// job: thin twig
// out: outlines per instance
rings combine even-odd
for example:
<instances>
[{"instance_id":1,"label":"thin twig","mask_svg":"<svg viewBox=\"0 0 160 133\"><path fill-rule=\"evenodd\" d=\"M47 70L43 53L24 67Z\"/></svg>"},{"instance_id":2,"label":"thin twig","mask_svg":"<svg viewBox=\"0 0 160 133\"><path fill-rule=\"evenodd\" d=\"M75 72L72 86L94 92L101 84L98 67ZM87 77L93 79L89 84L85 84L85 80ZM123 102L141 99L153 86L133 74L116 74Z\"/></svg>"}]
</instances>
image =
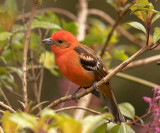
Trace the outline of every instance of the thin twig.
<instances>
[{"instance_id":1,"label":"thin twig","mask_svg":"<svg viewBox=\"0 0 160 133\"><path fill-rule=\"evenodd\" d=\"M0 125L0 133L4 133L4 131L2 127Z\"/></svg>"},{"instance_id":2,"label":"thin twig","mask_svg":"<svg viewBox=\"0 0 160 133\"><path fill-rule=\"evenodd\" d=\"M3 114L4 114L5 111L1 110L0 109L0 113Z\"/></svg>"},{"instance_id":3,"label":"thin twig","mask_svg":"<svg viewBox=\"0 0 160 133\"><path fill-rule=\"evenodd\" d=\"M7 104L11 107L11 105L9 101L3 91L1 87L0 88L0 92L2 95Z\"/></svg>"},{"instance_id":4,"label":"thin twig","mask_svg":"<svg viewBox=\"0 0 160 133\"><path fill-rule=\"evenodd\" d=\"M132 81L133 81L140 84L147 86L152 88L156 86L160 87L160 85L153 83L149 81L147 81L143 79L133 76L127 74L121 73L119 71L119 74L118 72L116 76L119 77Z\"/></svg>"},{"instance_id":5,"label":"thin twig","mask_svg":"<svg viewBox=\"0 0 160 133\"><path fill-rule=\"evenodd\" d=\"M42 63L40 73L39 88L38 90L39 90L38 97L39 103L41 100L40 101L41 97L41 94L43 81L44 75L44 65ZM40 109L41 111L41 108Z\"/></svg>"},{"instance_id":6,"label":"thin twig","mask_svg":"<svg viewBox=\"0 0 160 133\"><path fill-rule=\"evenodd\" d=\"M100 56L103 56L105 52L106 48L108 45L114 31L118 25L121 20L128 11L131 6L136 2L134 1L125 9L123 9L125 10L121 12L123 13L121 13L116 21L112 27L111 31L110 31L108 36L107 37L106 41L102 49Z\"/></svg>"},{"instance_id":7,"label":"thin twig","mask_svg":"<svg viewBox=\"0 0 160 133\"><path fill-rule=\"evenodd\" d=\"M151 45L147 45L142 48L133 55L130 58L123 62L118 66L110 73L108 75L98 82L96 84L97 87L101 86L102 84L106 82L119 72L124 68L131 62L134 60L149 49L152 45L153 47L153 42ZM55 101L54 101L49 105L45 108L52 108L60 104L61 103L72 99L72 96L70 95L68 96L67 96L60 98ZM79 93L75 96L78 98L80 98L90 93L94 90L93 86L89 88L80 93ZM39 115L41 112L38 113L38 114Z\"/></svg>"},{"instance_id":8,"label":"thin twig","mask_svg":"<svg viewBox=\"0 0 160 133\"><path fill-rule=\"evenodd\" d=\"M30 16L28 27L26 36L25 41L23 54L23 58L22 73L22 80L23 92L25 107L27 107L28 102L27 87L27 58L29 43L30 36L31 30L31 26L34 15L35 12L38 4L38 0L35 0L34 3Z\"/></svg>"},{"instance_id":9,"label":"thin twig","mask_svg":"<svg viewBox=\"0 0 160 133\"><path fill-rule=\"evenodd\" d=\"M4 108L4 109L9 111L13 113L17 112L9 106L7 105L2 102L0 102L0 107Z\"/></svg>"},{"instance_id":10,"label":"thin twig","mask_svg":"<svg viewBox=\"0 0 160 133\"><path fill-rule=\"evenodd\" d=\"M52 12L64 15L65 16L66 16L72 20L76 20L76 16L67 10L58 8L46 8L44 9L40 9L35 12L35 14L41 14L49 12ZM25 13L24 15L20 15L15 19L18 21L23 19L23 16L25 18L29 18L30 17L30 13Z\"/></svg>"},{"instance_id":11,"label":"thin twig","mask_svg":"<svg viewBox=\"0 0 160 133\"><path fill-rule=\"evenodd\" d=\"M100 115L101 113L97 111L84 107L72 106L68 107L62 108L61 109L53 110L56 112L60 112L66 110L75 109L79 109L87 111L97 115Z\"/></svg>"},{"instance_id":12,"label":"thin twig","mask_svg":"<svg viewBox=\"0 0 160 133\"><path fill-rule=\"evenodd\" d=\"M143 59L138 60L131 63L126 67L121 71L124 71L138 66L142 66L150 63L153 63L160 60L160 55L157 55Z\"/></svg>"},{"instance_id":13,"label":"thin twig","mask_svg":"<svg viewBox=\"0 0 160 133\"><path fill-rule=\"evenodd\" d=\"M33 92L37 102L39 105L40 102L38 97L39 97L38 91L37 80L35 72L33 58L34 58L33 54L33 50L32 49L30 53L31 59L31 69L32 73L33 85Z\"/></svg>"}]
</instances>

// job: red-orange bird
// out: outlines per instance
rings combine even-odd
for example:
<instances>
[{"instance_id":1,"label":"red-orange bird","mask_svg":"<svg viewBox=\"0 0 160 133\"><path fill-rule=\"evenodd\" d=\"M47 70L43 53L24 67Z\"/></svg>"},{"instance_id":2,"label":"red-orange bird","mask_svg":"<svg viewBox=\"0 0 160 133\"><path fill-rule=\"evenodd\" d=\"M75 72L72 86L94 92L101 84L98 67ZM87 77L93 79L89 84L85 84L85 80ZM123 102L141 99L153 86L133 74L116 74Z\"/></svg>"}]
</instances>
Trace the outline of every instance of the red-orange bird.
<instances>
[{"instance_id":1,"label":"red-orange bird","mask_svg":"<svg viewBox=\"0 0 160 133\"><path fill-rule=\"evenodd\" d=\"M55 60L62 74L71 81L80 86L73 94L73 98L76 98L76 94L81 87L85 88L85 89L93 85L96 89L95 85L94 83L101 80L103 78L108 74L107 68L105 66L99 55L98 55L90 48L86 46L79 43L75 36L74 36L69 32L64 30L60 30L52 34L51 38L44 39L42 42L49 45L55 56ZM97 92L95 88L92 93L97 96L99 95L99 92L103 94L106 98L108 108L109 107L110 112L114 117L115 122L121 122L125 121L125 120L118 107L117 104L116 100L110 86L110 81L100 86L100 87Z\"/></svg>"}]
</instances>

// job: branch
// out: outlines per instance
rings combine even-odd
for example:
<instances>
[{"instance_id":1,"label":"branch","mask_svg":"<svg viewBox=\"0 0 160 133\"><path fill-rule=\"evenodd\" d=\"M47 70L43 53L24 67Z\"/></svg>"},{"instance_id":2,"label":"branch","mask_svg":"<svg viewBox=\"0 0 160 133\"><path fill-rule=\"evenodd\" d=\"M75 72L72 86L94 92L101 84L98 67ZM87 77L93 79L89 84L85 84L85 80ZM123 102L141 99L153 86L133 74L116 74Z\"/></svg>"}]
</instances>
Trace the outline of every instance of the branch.
<instances>
[{"instance_id":1,"label":"branch","mask_svg":"<svg viewBox=\"0 0 160 133\"><path fill-rule=\"evenodd\" d=\"M30 53L31 59L31 68L33 83L33 92L37 103L39 104L40 103L39 94L38 88L36 75L34 67L34 63L33 58L34 58L33 51L32 49Z\"/></svg>"},{"instance_id":2,"label":"branch","mask_svg":"<svg viewBox=\"0 0 160 133\"><path fill-rule=\"evenodd\" d=\"M25 107L27 107L28 102L27 87L27 78L26 80L27 76L27 57L29 42L31 30L31 26L34 15L36 9L38 4L38 0L35 0L34 3L30 16L28 27L25 40L23 55L23 59L22 72L22 80L23 92Z\"/></svg>"},{"instance_id":3,"label":"branch","mask_svg":"<svg viewBox=\"0 0 160 133\"><path fill-rule=\"evenodd\" d=\"M4 109L9 111L13 113L17 112L16 111L2 102L0 102L0 107L4 108Z\"/></svg>"},{"instance_id":4,"label":"branch","mask_svg":"<svg viewBox=\"0 0 160 133\"><path fill-rule=\"evenodd\" d=\"M138 57L149 49L150 49L151 46L153 46L153 43L149 44L151 45L147 45L142 48L133 55L130 58L123 62L118 66L110 73L105 77L103 79L96 83L96 86L99 87L104 83L106 82L119 72L123 69L130 63ZM52 108L63 102L67 101L72 99L72 96L70 95L63 97L57 100L52 102L51 104L46 107L47 108ZM80 93L79 93L75 96L78 98L80 98L90 93L94 90L93 86L89 88ZM40 111L38 115L41 113Z\"/></svg>"},{"instance_id":5,"label":"branch","mask_svg":"<svg viewBox=\"0 0 160 133\"><path fill-rule=\"evenodd\" d=\"M42 14L48 12L52 12L64 15L65 16L66 16L72 20L76 20L77 17L75 15L68 11L64 9L56 8L46 8L44 9L40 9L35 12L35 14ZM22 20L24 18L29 18L30 17L30 13L26 13L23 15L19 15L16 19L16 21Z\"/></svg>"},{"instance_id":6,"label":"branch","mask_svg":"<svg viewBox=\"0 0 160 133\"><path fill-rule=\"evenodd\" d=\"M3 91L1 87L0 89L0 92L2 95L7 104L11 107L10 103Z\"/></svg>"},{"instance_id":7,"label":"branch","mask_svg":"<svg viewBox=\"0 0 160 133\"><path fill-rule=\"evenodd\" d=\"M142 42L141 42L135 38L132 34L123 28L122 26L118 25L117 24L116 30L119 32L129 40L139 46L142 47L146 44ZM89 10L88 11L88 15L96 15L100 17L106 21L111 25L114 26L115 22L116 23L114 19L112 19L109 15L102 11L97 9L91 9Z\"/></svg>"},{"instance_id":8,"label":"branch","mask_svg":"<svg viewBox=\"0 0 160 133\"><path fill-rule=\"evenodd\" d=\"M138 60L131 63L126 67L121 71L124 71L130 69L134 67L145 65L151 63L155 62L160 60L160 55L156 55L156 56L149 57L144 59Z\"/></svg>"},{"instance_id":9,"label":"branch","mask_svg":"<svg viewBox=\"0 0 160 133\"><path fill-rule=\"evenodd\" d=\"M78 13L77 18L78 28L79 26L78 31L77 38L80 42L81 41L85 38L86 30L86 25L88 13L88 0L79 0L78 7Z\"/></svg>"},{"instance_id":10,"label":"branch","mask_svg":"<svg viewBox=\"0 0 160 133\"><path fill-rule=\"evenodd\" d=\"M72 106L63 108L59 109L53 111L58 112L66 110L75 109L79 109L87 111L97 115L98 115L102 114L99 112L88 108L75 106Z\"/></svg>"},{"instance_id":11,"label":"branch","mask_svg":"<svg viewBox=\"0 0 160 133\"><path fill-rule=\"evenodd\" d=\"M116 77L117 76L128 80L133 81L140 84L147 86L152 88L156 86L160 87L160 85L153 83L149 81L147 81L143 79L129 75L122 73L117 73Z\"/></svg>"},{"instance_id":12,"label":"branch","mask_svg":"<svg viewBox=\"0 0 160 133\"><path fill-rule=\"evenodd\" d=\"M111 31L110 31L108 36L107 37L106 41L103 48L102 49L100 56L103 56L105 52L106 48L108 45L114 31L123 17L127 12L131 6L136 2L134 1L125 9L124 9L122 13L121 13L116 21L112 27Z\"/></svg>"}]
</instances>

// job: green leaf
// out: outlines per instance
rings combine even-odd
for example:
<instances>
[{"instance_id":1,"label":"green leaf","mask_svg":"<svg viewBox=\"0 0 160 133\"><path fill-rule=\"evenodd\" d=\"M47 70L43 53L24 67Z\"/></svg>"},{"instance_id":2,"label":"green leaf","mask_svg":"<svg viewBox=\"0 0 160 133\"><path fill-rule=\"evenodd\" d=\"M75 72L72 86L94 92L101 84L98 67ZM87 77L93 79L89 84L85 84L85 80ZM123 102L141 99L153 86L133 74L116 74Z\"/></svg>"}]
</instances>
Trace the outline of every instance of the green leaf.
<instances>
[{"instance_id":1,"label":"green leaf","mask_svg":"<svg viewBox=\"0 0 160 133\"><path fill-rule=\"evenodd\" d=\"M57 15L51 12L47 12L47 14L45 14L37 15L36 17L39 21L43 21L53 23L57 25L60 25L60 21L58 17L56 16Z\"/></svg>"},{"instance_id":2,"label":"green leaf","mask_svg":"<svg viewBox=\"0 0 160 133\"><path fill-rule=\"evenodd\" d=\"M149 4L148 0L137 0L136 3L140 6L145 6Z\"/></svg>"},{"instance_id":3,"label":"green leaf","mask_svg":"<svg viewBox=\"0 0 160 133\"><path fill-rule=\"evenodd\" d=\"M134 119L135 115L135 110L133 106L129 103L123 103L119 104L119 107L123 115L129 118Z\"/></svg>"},{"instance_id":4,"label":"green leaf","mask_svg":"<svg viewBox=\"0 0 160 133\"><path fill-rule=\"evenodd\" d=\"M127 58L129 58L128 55L126 55L124 50L121 50L115 49L113 55L113 59L123 60L122 61L129 59Z\"/></svg>"},{"instance_id":5,"label":"green leaf","mask_svg":"<svg viewBox=\"0 0 160 133\"><path fill-rule=\"evenodd\" d=\"M58 126L60 130L62 130L63 133L82 133L82 126L80 122L75 120L69 116L67 115L63 115L55 114L55 117L57 125Z\"/></svg>"},{"instance_id":6,"label":"green leaf","mask_svg":"<svg viewBox=\"0 0 160 133\"><path fill-rule=\"evenodd\" d=\"M7 73L7 71L5 67L0 67L0 75L3 76L1 75L6 75Z\"/></svg>"},{"instance_id":7,"label":"green leaf","mask_svg":"<svg viewBox=\"0 0 160 133\"><path fill-rule=\"evenodd\" d=\"M8 32L1 32L0 35L0 41L3 41L8 39L9 40L12 35L12 33Z\"/></svg>"},{"instance_id":8,"label":"green leaf","mask_svg":"<svg viewBox=\"0 0 160 133\"><path fill-rule=\"evenodd\" d=\"M66 22L63 18L62 20L62 28L65 30L70 32L75 35L77 34L77 24L74 22Z\"/></svg>"},{"instance_id":9,"label":"green leaf","mask_svg":"<svg viewBox=\"0 0 160 133\"><path fill-rule=\"evenodd\" d=\"M105 1L113 7L116 8L116 4L114 0L107 0Z\"/></svg>"},{"instance_id":10,"label":"green leaf","mask_svg":"<svg viewBox=\"0 0 160 133\"><path fill-rule=\"evenodd\" d=\"M40 38L37 34L33 33L31 33L30 44L31 45L29 45L31 49L32 49L36 52L38 50L40 42Z\"/></svg>"},{"instance_id":11,"label":"green leaf","mask_svg":"<svg viewBox=\"0 0 160 133\"><path fill-rule=\"evenodd\" d=\"M133 5L129 8L132 10L131 14L133 14L139 18L144 22L147 23L145 22L150 21L152 15L155 10L154 9L154 5L153 7L152 3L150 3L146 0L138 0L135 2L137 3Z\"/></svg>"},{"instance_id":12,"label":"green leaf","mask_svg":"<svg viewBox=\"0 0 160 133\"><path fill-rule=\"evenodd\" d=\"M26 113L20 112L16 112L18 113L13 114L10 116L10 120L18 125L18 129L29 128L33 130L34 131L36 131L38 126L37 118L34 116Z\"/></svg>"},{"instance_id":13,"label":"green leaf","mask_svg":"<svg viewBox=\"0 0 160 133\"><path fill-rule=\"evenodd\" d=\"M133 12L135 10L139 7L137 6L139 5L135 4L130 7L130 8L132 12L130 13L133 14L144 22L146 21L146 18L147 14L145 13L141 14L143 13L139 11Z\"/></svg>"},{"instance_id":14,"label":"green leaf","mask_svg":"<svg viewBox=\"0 0 160 133\"><path fill-rule=\"evenodd\" d=\"M53 23L42 21L41 21L34 19L32 23L32 27L31 28L33 29L38 28L51 29L61 29L61 27L60 26Z\"/></svg>"},{"instance_id":15,"label":"green leaf","mask_svg":"<svg viewBox=\"0 0 160 133\"><path fill-rule=\"evenodd\" d=\"M6 67L8 70L12 70L11 71L16 73L19 77L20 78L22 78L22 70L16 67L8 67L10 66Z\"/></svg>"},{"instance_id":16,"label":"green leaf","mask_svg":"<svg viewBox=\"0 0 160 133\"><path fill-rule=\"evenodd\" d=\"M154 30L153 39L155 45L157 42L159 42L160 38L160 28L158 27L157 26Z\"/></svg>"},{"instance_id":17,"label":"green leaf","mask_svg":"<svg viewBox=\"0 0 160 133\"><path fill-rule=\"evenodd\" d=\"M2 12L0 12L0 24L4 27L6 31L10 31L15 21L15 20L17 13L17 5L15 0L5 0L4 6L3 4L1 11L2 9Z\"/></svg>"},{"instance_id":18,"label":"green leaf","mask_svg":"<svg viewBox=\"0 0 160 133\"><path fill-rule=\"evenodd\" d=\"M120 127L118 131L118 133L135 133L135 132L131 127L124 123L121 123Z\"/></svg>"},{"instance_id":19,"label":"green leaf","mask_svg":"<svg viewBox=\"0 0 160 133\"><path fill-rule=\"evenodd\" d=\"M3 113L2 121L2 125L3 129L5 132L6 133L17 133L17 127L18 125L14 122L10 120L11 115L12 115L9 111L5 111L4 115Z\"/></svg>"},{"instance_id":20,"label":"green leaf","mask_svg":"<svg viewBox=\"0 0 160 133\"><path fill-rule=\"evenodd\" d=\"M0 56L0 60L3 61L4 64L8 64L7 63L6 59L2 56Z\"/></svg>"},{"instance_id":21,"label":"green leaf","mask_svg":"<svg viewBox=\"0 0 160 133\"><path fill-rule=\"evenodd\" d=\"M102 124L95 129L93 133L106 133L107 129L107 125L108 124L104 123Z\"/></svg>"},{"instance_id":22,"label":"green leaf","mask_svg":"<svg viewBox=\"0 0 160 133\"><path fill-rule=\"evenodd\" d=\"M10 15L10 16L14 17L13 16L15 17L17 14L18 10L17 9L17 5L16 0L6 0L3 7L3 11L7 11Z\"/></svg>"},{"instance_id":23,"label":"green leaf","mask_svg":"<svg viewBox=\"0 0 160 133\"><path fill-rule=\"evenodd\" d=\"M85 44L88 46L91 46L95 44L104 44L106 40L106 35L107 37L110 31L110 27L106 27L106 25L100 21L96 19L89 19L89 21L91 24L92 25L90 29L89 34L86 35L85 39L80 43ZM109 40L109 45L112 44L116 43L117 41L117 32L114 32L111 37L110 42Z\"/></svg>"},{"instance_id":24,"label":"green leaf","mask_svg":"<svg viewBox=\"0 0 160 133\"><path fill-rule=\"evenodd\" d=\"M153 13L160 14L160 12L153 9L151 9L143 7L138 7L138 8L132 11L132 14L138 11L148 11Z\"/></svg>"},{"instance_id":25,"label":"green leaf","mask_svg":"<svg viewBox=\"0 0 160 133\"><path fill-rule=\"evenodd\" d=\"M57 133L57 129L56 128L52 128L48 130L47 129L47 133Z\"/></svg>"},{"instance_id":26,"label":"green leaf","mask_svg":"<svg viewBox=\"0 0 160 133\"><path fill-rule=\"evenodd\" d=\"M40 103L33 107L30 112L32 112L42 105L48 102L49 101L44 101Z\"/></svg>"},{"instance_id":27,"label":"green leaf","mask_svg":"<svg viewBox=\"0 0 160 133\"><path fill-rule=\"evenodd\" d=\"M160 14L156 14L151 21L152 24L158 19L160 18Z\"/></svg>"},{"instance_id":28,"label":"green leaf","mask_svg":"<svg viewBox=\"0 0 160 133\"><path fill-rule=\"evenodd\" d=\"M45 68L49 69L53 69L55 65L55 63L54 54L51 52L47 51L41 54L39 59L39 63L43 63Z\"/></svg>"},{"instance_id":29,"label":"green leaf","mask_svg":"<svg viewBox=\"0 0 160 133\"><path fill-rule=\"evenodd\" d=\"M83 127L82 129L83 129L82 133L93 133L91 132L95 131L95 129L99 127L101 125L105 123L105 118L104 120L105 115L98 115L96 116L88 116L84 118L84 119L80 121Z\"/></svg>"},{"instance_id":30,"label":"green leaf","mask_svg":"<svg viewBox=\"0 0 160 133\"><path fill-rule=\"evenodd\" d=\"M131 23L127 23L130 25L137 29L138 29L142 31L146 34L146 30L144 26L140 23L136 22L129 22Z\"/></svg>"},{"instance_id":31,"label":"green leaf","mask_svg":"<svg viewBox=\"0 0 160 133\"><path fill-rule=\"evenodd\" d=\"M114 126L110 129L108 133L117 133L120 127L120 125L116 125Z\"/></svg>"},{"instance_id":32,"label":"green leaf","mask_svg":"<svg viewBox=\"0 0 160 133\"><path fill-rule=\"evenodd\" d=\"M49 117L53 118L54 117L56 113L52 110L48 109L44 109L46 110L42 111L41 116L40 114L41 118L49 118Z\"/></svg>"},{"instance_id":33,"label":"green leaf","mask_svg":"<svg viewBox=\"0 0 160 133\"><path fill-rule=\"evenodd\" d=\"M43 63L44 67L50 71L53 75L58 76L59 75L58 68L55 62L54 54L51 52L47 51L41 54L39 59L39 63Z\"/></svg>"}]
</instances>

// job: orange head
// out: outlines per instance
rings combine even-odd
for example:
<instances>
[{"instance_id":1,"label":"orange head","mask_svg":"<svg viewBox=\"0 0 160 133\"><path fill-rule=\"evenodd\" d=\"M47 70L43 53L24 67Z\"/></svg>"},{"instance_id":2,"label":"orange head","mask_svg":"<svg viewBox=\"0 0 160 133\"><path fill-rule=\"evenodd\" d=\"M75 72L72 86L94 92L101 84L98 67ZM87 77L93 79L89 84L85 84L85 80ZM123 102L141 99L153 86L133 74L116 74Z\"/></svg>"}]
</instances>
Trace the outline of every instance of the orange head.
<instances>
[{"instance_id":1,"label":"orange head","mask_svg":"<svg viewBox=\"0 0 160 133\"><path fill-rule=\"evenodd\" d=\"M59 30L61 31L58 31L52 34L51 38L44 39L42 42L42 43L50 45L51 50L52 50L55 55L59 55L63 54L63 53L68 51L69 49L74 48L78 43L79 45L78 41L74 35L73 36L70 32L63 30Z\"/></svg>"}]
</instances>

